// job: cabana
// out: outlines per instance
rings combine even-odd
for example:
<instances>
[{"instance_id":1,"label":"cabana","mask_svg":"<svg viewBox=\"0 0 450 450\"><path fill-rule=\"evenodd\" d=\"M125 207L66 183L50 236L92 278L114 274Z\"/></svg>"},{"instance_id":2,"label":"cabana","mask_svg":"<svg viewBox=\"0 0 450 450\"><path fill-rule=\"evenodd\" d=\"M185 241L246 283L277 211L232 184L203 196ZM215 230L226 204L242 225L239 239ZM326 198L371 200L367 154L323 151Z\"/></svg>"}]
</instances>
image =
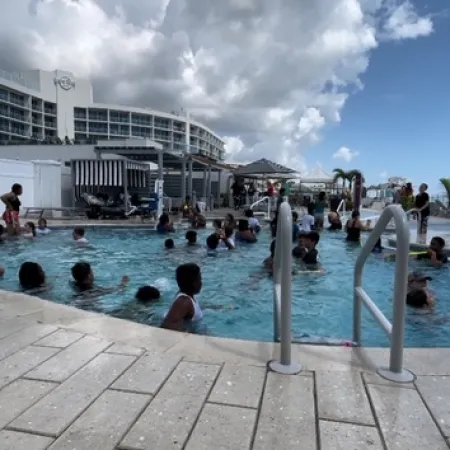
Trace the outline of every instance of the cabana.
<instances>
[{"instance_id":1,"label":"cabana","mask_svg":"<svg viewBox=\"0 0 450 450\"><path fill-rule=\"evenodd\" d=\"M83 193L92 194L96 194L100 192L108 194L109 197L115 197L122 193L126 199L129 194L138 193L145 193L147 196L150 192L149 179L150 181L150 165L147 163L123 159L75 159L70 161L71 167L73 194L73 207L80 200Z\"/></svg>"},{"instance_id":2,"label":"cabana","mask_svg":"<svg viewBox=\"0 0 450 450\"><path fill-rule=\"evenodd\" d=\"M316 168L311 171L307 174L300 177L300 184L303 185L313 192L321 191L321 190L325 191L329 193L334 193L337 187L337 183L334 182L334 177L326 173L320 165L317 165Z\"/></svg>"}]
</instances>

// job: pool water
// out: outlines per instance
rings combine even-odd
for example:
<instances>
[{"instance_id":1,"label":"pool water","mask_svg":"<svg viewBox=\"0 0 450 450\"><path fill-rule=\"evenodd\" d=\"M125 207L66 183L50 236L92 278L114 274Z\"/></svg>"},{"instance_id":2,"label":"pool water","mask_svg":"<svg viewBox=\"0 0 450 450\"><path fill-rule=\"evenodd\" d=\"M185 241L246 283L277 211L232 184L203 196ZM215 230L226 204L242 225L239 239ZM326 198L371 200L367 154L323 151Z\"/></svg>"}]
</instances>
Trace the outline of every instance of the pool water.
<instances>
[{"instance_id":1,"label":"pool water","mask_svg":"<svg viewBox=\"0 0 450 450\"><path fill-rule=\"evenodd\" d=\"M187 262L195 262L202 267L203 289L197 300L201 305L224 306L223 310L205 309L201 332L214 336L269 341L273 339L272 280L262 272L262 261L269 255L270 237L268 230L261 231L257 245L242 245L233 252L222 252L214 256L207 256L204 243L211 230L200 231L199 238L202 248L186 248L184 238L185 230L180 230L172 236L177 248L169 253L163 249L164 237L149 230L135 229L98 229L87 229L87 236L92 246L87 248L77 247L71 240L71 230L55 230L49 235L38 237L35 241L8 242L1 245L2 257L0 263L7 271L0 283L0 289L19 291L17 273L22 262L29 261L40 262L54 288L43 297L57 302L134 320L143 323L159 325L177 292L175 270L178 265ZM316 336L351 340L352 334L353 297L352 292L354 263L360 247L344 243L344 233L332 233L324 231L321 236L319 250L325 274L303 273L295 275L292 282L293 302L292 332L294 336ZM432 277L431 287L438 296L437 309L431 314L422 314L408 309L406 322L405 345L411 347L445 347L450 345L450 303L445 301L450 284L448 269L425 268ZM364 285L366 290L388 318L392 318L392 301L394 265L373 254L366 263ZM92 265L98 285L108 287L119 285L122 275L128 275L131 280L127 290L89 301L73 298L70 269L77 261L88 261ZM155 285L163 292L160 304L147 308L133 309L133 298L138 287L146 284ZM366 310L363 325L364 346L387 346L389 341ZM411 269L422 263L412 262Z\"/></svg>"}]
</instances>

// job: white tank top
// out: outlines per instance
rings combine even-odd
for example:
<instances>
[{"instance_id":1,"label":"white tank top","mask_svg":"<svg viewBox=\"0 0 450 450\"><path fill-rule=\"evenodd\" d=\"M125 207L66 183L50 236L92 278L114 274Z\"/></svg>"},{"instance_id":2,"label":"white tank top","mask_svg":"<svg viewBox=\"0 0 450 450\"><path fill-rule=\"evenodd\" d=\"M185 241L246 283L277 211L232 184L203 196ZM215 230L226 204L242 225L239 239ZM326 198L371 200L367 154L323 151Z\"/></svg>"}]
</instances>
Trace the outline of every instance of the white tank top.
<instances>
[{"instance_id":1,"label":"white tank top","mask_svg":"<svg viewBox=\"0 0 450 450\"><path fill-rule=\"evenodd\" d=\"M191 322L195 322L200 321L203 317L203 313L199 305L196 300L192 297L184 293L180 292L176 297L175 300L177 300L180 296L184 296L189 298L192 302L194 310L194 314L192 318L191 317Z\"/></svg>"}]
</instances>

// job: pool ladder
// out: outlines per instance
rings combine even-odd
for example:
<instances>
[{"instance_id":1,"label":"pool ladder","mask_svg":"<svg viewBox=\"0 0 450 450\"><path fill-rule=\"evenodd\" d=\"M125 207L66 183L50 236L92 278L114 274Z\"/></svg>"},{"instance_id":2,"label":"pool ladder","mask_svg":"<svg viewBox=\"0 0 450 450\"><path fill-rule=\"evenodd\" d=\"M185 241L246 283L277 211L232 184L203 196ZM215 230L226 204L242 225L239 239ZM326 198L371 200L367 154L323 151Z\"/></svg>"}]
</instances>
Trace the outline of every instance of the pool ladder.
<instances>
[{"instance_id":1,"label":"pool ladder","mask_svg":"<svg viewBox=\"0 0 450 450\"><path fill-rule=\"evenodd\" d=\"M353 338L354 344L361 346L362 324L362 309L363 305L369 310L379 325L386 333L391 341L389 367L380 367L377 371L380 376L388 380L401 383L413 382L416 376L411 372L403 368L404 326L406 303L409 251L410 233L405 212L398 205L390 205L384 209L374 229L363 246L355 264L354 275ZM292 217L290 205L286 202L282 202L279 209L274 260L274 271L273 275L274 341L280 343L280 360L269 361L268 365L273 371L284 374L297 374L302 370L301 364L293 363L291 359L292 338L291 334L292 318L291 314L292 294ZM376 243L392 218L395 223L397 239L395 270L395 281L393 301L393 323L389 321L363 288L363 268Z\"/></svg>"}]
</instances>

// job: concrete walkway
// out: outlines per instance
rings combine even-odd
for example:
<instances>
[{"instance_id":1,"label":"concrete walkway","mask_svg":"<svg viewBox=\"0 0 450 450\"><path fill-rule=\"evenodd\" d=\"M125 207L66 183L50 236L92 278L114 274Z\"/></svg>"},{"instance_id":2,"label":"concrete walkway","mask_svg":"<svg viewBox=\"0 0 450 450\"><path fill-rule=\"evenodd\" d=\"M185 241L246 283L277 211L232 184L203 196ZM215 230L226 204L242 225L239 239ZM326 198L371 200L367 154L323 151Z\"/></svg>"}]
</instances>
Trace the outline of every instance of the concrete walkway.
<instances>
[{"instance_id":1,"label":"concrete walkway","mask_svg":"<svg viewBox=\"0 0 450 450\"><path fill-rule=\"evenodd\" d=\"M262 450L284 449L321 450L437 450L449 448L450 426L450 349L421 349L405 351L405 365L419 376L414 384L394 385L379 378L374 372L375 364L388 364L388 352L383 349L362 350L349 348L293 346L293 360L303 363L305 370L298 376L281 376L266 370L266 362L277 356L278 348L276 344L221 339L177 333L85 312L18 294L0 292L0 450L111 450L115 449Z\"/></svg>"}]
</instances>

